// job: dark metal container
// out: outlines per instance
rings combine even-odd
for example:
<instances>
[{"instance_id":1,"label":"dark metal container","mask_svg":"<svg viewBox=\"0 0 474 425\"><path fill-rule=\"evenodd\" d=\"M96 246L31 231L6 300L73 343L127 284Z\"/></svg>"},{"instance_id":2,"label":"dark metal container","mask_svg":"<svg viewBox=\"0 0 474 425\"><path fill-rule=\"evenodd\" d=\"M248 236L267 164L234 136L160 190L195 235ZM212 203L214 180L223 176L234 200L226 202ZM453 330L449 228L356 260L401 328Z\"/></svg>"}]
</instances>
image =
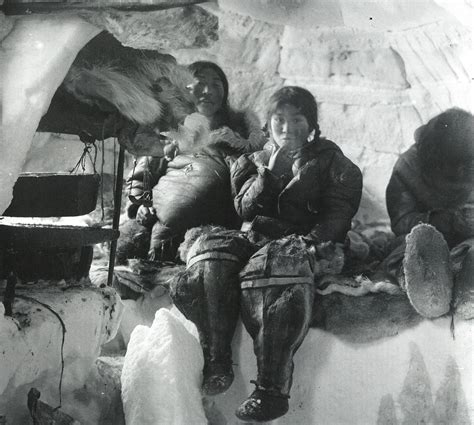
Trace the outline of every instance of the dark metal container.
<instances>
[{"instance_id":1,"label":"dark metal container","mask_svg":"<svg viewBox=\"0 0 474 425\"><path fill-rule=\"evenodd\" d=\"M21 173L15 185L13 191L13 199L10 205L2 215L6 216L27 217L44 217L77 216L87 214L95 209L99 190L100 178L98 174L41 173Z\"/></svg>"}]
</instances>

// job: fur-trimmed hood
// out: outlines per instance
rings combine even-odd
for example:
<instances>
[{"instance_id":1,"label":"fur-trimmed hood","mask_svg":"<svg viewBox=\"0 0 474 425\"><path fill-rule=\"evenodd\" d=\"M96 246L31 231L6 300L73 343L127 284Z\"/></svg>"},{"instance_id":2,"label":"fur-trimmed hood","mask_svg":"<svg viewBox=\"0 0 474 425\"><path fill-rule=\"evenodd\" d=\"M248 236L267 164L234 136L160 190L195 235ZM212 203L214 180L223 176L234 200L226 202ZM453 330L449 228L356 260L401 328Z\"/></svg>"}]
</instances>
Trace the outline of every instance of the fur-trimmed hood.
<instances>
[{"instance_id":1,"label":"fur-trimmed hood","mask_svg":"<svg viewBox=\"0 0 474 425\"><path fill-rule=\"evenodd\" d=\"M266 142L266 138L264 133L261 128L259 120L255 113L249 110L231 111L228 124L214 130L210 130L208 120L197 112L190 115L184 120L184 124L179 126L177 131L171 131L166 133L167 137L176 144L180 152L186 153L197 152L202 148L215 145L230 148L237 153L249 153L263 148Z\"/></svg>"}]
</instances>

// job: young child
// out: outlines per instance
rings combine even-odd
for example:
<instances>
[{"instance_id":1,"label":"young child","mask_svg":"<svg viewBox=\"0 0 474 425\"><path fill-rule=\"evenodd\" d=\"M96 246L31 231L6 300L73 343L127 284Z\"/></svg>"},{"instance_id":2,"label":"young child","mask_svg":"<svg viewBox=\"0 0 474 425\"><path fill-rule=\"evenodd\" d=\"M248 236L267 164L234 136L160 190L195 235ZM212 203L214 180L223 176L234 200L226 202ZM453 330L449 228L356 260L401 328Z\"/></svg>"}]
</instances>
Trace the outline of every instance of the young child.
<instances>
[{"instance_id":1,"label":"young child","mask_svg":"<svg viewBox=\"0 0 474 425\"><path fill-rule=\"evenodd\" d=\"M256 389L236 411L238 418L245 421L269 421L287 413L293 370L293 356L307 334L312 312L315 274L339 272L342 267L342 251L333 248L332 257L323 268L320 260L329 245L344 241L360 202L362 179L360 171L333 142L320 137L316 102L311 93L301 87L284 87L272 95L268 109L268 125L271 137L268 149L241 156L232 166L231 175L236 211L245 222L245 232L219 229L198 230L199 237L192 243L194 228L185 238L191 240L181 252L187 264L187 271L172 284L171 295L177 307L197 326L205 360L203 389L206 394L217 394L227 390L233 380L231 343L239 313L247 330L254 340L254 351L257 357L258 375L255 381Z\"/></svg>"}]
</instances>

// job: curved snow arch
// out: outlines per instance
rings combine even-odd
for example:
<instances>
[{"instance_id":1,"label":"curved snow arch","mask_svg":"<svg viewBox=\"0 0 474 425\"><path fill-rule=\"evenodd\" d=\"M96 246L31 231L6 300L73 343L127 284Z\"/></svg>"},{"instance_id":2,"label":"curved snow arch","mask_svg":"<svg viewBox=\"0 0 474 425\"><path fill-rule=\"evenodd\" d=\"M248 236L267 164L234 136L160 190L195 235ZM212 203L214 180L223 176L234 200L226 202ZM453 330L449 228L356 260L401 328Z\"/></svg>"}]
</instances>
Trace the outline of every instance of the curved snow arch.
<instances>
[{"instance_id":1,"label":"curved snow arch","mask_svg":"<svg viewBox=\"0 0 474 425\"><path fill-rule=\"evenodd\" d=\"M47 111L54 93L60 85L79 51L102 30L77 17L66 17L30 17L17 20L8 35L1 41L0 58L0 66L2 101L2 120L0 146L0 211L4 211L12 200L12 188L20 173L33 138L41 118Z\"/></svg>"},{"instance_id":2,"label":"curved snow arch","mask_svg":"<svg viewBox=\"0 0 474 425\"><path fill-rule=\"evenodd\" d=\"M182 48L193 48L207 46L217 39L217 17L198 7L174 8L151 14L124 14L119 17L106 13L83 16L57 15L34 15L15 18L0 16L0 23L6 23L7 29L0 32L0 74L0 83L2 123L0 130L0 215L8 206L12 197L12 188L23 166L35 132L41 119L47 112L54 95L64 79L76 57L87 43L105 29L107 33L96 46L81 57L81 61L95 56L101 59L118 59L121 67L124 57L132 56L128 63L141 56L175 63L174 57L159 52ZM61 113L62 104L54 102L55 110L51 115L66 115L58 127L55 119L51 120L40 131L71 133L76 134L77 127L93 127L93 133L103 135L103 121L110 111L74 105L73 113ZM153 27L152 40L146 50L134 44L137 53L130 55L132 48L123 46L118 39L124 28L138 22L143 16L145 28ZM182 70L163 92L174 94L173 89L177 85L176 80L190 77ZM173 111L174 115L181 112L178 105ZM88 124L93 120L94 126ZM79 116L71 119L71 115ZM74 122L76 118L81 122Z\"/></svg>"}]
</instances>

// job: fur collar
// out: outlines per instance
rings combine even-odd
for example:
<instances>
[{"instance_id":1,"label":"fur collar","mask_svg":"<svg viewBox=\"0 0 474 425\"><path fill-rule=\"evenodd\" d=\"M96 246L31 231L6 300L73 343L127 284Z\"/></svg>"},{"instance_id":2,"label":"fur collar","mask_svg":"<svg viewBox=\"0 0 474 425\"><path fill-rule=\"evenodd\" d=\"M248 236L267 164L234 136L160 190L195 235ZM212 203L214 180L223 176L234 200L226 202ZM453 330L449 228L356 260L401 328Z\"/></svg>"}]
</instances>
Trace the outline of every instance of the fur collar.
<instances>
[{"instance_id":1,"label":"fur collar","mask_svg":"<svg viewBox=\"0 0 474 425\"><path fill-rule=\"evenodd\" d=\"M243 111L232 111L231 125L235 128L233 130L228 126L224 126L215 130L210 130L207 119L198 113L191 114L185 119L184 124L179 126L178 130L167 132L166 136L178 145L180 152L187 153L191 153L196 152L205 147L214 146L221 146L229 148L239 153L247 153L262 149L266 141L264 133L261 129L258 117L251 111L245 110Z\"/></svg>"}]
</instances>

